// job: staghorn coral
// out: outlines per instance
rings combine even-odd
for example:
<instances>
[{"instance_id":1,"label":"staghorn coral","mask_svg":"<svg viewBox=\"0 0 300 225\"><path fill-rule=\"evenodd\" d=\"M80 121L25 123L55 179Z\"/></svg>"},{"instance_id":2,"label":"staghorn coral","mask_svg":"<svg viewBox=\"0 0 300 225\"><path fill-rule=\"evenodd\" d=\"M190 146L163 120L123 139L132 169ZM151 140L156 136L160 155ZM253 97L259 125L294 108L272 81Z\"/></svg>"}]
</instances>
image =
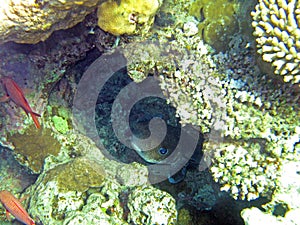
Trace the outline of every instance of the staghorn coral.
<instances>
[{"instance_id":1,"label":"staghorn coral","mask_svg":"<svg viewBox=\"0 0 300 225\"><path fill-rule=\"evenodd\" d=\"M263 60L271 63L275 69L275 74L282 75L285 82L298 83L300 82L300 2L293 0L271 0L273 1L260 0L251 14L253 18L252 26L255 28L254 34L257 38L256 39L258 51L262 56Z\"/></svg>"},{"instance_id":2,"label":"staghorn coral","mask_svg":"<svg viewBox=\"0 0 300 225\"><path fill-rule=\"evenodd\" d=\"M98 25L104 30L112 34L117 35L127 34L146 33L150 29L152 24L154 20L154 17L162 2L161 0L134 1L132 0L121 0L119 4L115 0L110 0L101 4L98 8Z\"/></svg>"}]
</instances>

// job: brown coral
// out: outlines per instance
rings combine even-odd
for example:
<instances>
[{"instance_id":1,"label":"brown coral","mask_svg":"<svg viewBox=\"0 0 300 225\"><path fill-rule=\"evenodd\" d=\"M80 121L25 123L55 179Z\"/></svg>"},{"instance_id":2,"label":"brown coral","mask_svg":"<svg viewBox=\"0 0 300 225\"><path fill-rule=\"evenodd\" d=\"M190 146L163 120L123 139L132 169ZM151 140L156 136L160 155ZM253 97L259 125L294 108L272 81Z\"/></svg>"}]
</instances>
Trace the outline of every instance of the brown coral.
<instances>
[{"instance_id":1,"label":"brown coral","mask_svg":"<svg viewBox=\"0 0 300 225\"><path fill-rule=\"evenodd\" d=\"M31 127L26 130L24 134L17 133L10 136L8 136L8 141L13 143L15 147L14 151L16 159L22 164L27 165L35 173L40 173L42 169L44 162L45 158L50 155L57 156L60 150L61 146L59 142L51 135L51 130L47 129L40 130L33 128L35 127Z\"/></svg>"}]
</instances>

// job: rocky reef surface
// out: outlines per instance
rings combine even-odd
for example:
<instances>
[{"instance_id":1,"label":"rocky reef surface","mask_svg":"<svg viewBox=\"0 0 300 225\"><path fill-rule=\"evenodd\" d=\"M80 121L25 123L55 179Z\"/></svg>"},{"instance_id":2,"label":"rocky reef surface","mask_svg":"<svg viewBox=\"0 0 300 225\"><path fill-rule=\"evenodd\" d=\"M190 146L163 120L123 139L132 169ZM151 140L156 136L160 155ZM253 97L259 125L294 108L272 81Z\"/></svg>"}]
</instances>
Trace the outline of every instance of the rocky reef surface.
<instances>
[{"instance_id":1,"label":"rocky reef surface","mask_svg":"<svg viewBox=\"0 0 300 225\"><path fill-rule=\"evenodd\" d=\"M214 224L265 224L297 224L296 217L300 204L295 201L298 191L300 122L299 115L298 55L299 1L259 1L257 7L255 1L237 1L219 0L214 3L205 0L185 1L146 1L140 5L131 0L112 1L16 1L10 0L1 6L3 18L0 23L0 59L0 74L14 79L20 86L34 111L41 114L42 129L36 129L28 116L11 101L2 103L0 108L1 152L1 188L18 195L29 196L25 202L29 213L37 223L50 224ZM150 148L154 154L137 153L131 144L139 142L117 140L129 132L126 122L138 121L131 128L142 124L142 134L151 134L152 125L144 126L153 118L164 120L166 125L155 131L180 129L184 131L180 134L171 132L180 146L183 133L191 136L184 152L195 153L189 155L180 153L168 139L164 144ZM111 74L101 92L93 93L102 84L102 80L92 83L85 94L93 95L89 100L95 105L82 111L92 112L90 119L78 113L75 120L74 108L79 87L86 74L107 71ZM132 100L131 87L143 96L153 90L146 89L145 82L152 79L160 92L154 96L164 101L149 98L144 102L136 106L132 113L127 115L121 100ZM165 176L170 169L170 157L187 159L170 177ZM162 169L165 180L157 184L153 183ZM11 164L18 168L25 177L15 176ZM147 142L142 142L138 149L147 148ZM116 114L121 118L116 131ZM269 61L275 68L275 73L271 72ZM249 31L252 25L255 29L254 36ZM89 106L88 100L82 106ZM111 71L110 65L116 66ZM94 124L85 123L92 120Z\"/></svg>"}]
</instances>

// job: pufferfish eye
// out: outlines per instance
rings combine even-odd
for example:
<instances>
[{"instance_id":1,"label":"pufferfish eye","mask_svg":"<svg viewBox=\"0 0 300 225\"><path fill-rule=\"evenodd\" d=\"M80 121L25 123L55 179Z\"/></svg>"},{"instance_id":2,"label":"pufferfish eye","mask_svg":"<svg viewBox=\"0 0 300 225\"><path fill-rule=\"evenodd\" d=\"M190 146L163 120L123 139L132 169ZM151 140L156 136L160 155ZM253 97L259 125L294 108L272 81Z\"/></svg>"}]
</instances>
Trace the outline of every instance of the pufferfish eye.
<instances>
[{"instance_id":1,"label":"pufferfish eye","mask_svg":"<svg viewBox=\"0 0 300 225\"><path fill-rule=\"evenodd\" d=\"M168 153L168 149L161 147L160 147L158 151L158 152L160 155L164 155Z\"/></svg>"}]
</instances>

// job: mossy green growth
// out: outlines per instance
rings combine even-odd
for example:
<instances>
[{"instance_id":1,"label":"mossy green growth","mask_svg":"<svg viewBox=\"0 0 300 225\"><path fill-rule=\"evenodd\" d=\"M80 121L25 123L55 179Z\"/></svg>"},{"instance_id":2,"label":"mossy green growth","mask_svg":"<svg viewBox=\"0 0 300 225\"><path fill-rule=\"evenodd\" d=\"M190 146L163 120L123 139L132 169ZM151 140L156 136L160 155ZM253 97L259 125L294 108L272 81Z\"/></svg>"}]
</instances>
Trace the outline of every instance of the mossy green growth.
<instances>
[{"instance_id":1,"label":"mossy green growth","mask_svg":"<svg viewBox=\"0 0 300 225\"><path fill-rule=\"evenodd\" d=\"M227 48L230 36L237 32L239 27L235 15L239 7L238 0L218 0L214 1L206 0L197 0L191 4L189 12L192 16L196 17L200 22L198 26L199 29L199 33L206 42L214 47L216 50L221 51Z\"/></svg>"},{"instance_id":2,"label":"mossy green growth","mask_svg":"<svg viewBox=\"0 0 300 225\"><path fill-rule=\"evenodd\" d=\"M67 120L62 117L58 116L56 116L56 115L52 117L52 121L56 130L61 133L64 134L67 132L68 132L69 129Z\"/></svg>"},{"instance_id":3,"label":"mossy green growth","mask_svg":"<svg viewBox=\"0 0 300 225\"><path fill-rule=\"evenodd\" d=\"M62 107L58 107L57 111L58 115L64 118L64 119L68 119L70 117L69 113L70 114L69 110L66 108Z\"/></svg>"}]
</instances>

